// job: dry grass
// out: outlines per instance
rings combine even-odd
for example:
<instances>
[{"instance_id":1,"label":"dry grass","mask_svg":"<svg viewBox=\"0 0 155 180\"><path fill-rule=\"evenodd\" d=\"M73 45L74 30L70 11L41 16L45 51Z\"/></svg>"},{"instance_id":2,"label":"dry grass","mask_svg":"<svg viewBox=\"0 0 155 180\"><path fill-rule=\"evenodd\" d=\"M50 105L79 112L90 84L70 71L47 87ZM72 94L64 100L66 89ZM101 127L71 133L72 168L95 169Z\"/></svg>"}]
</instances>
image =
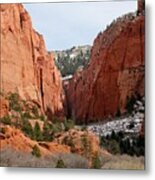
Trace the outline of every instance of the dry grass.
<instances>
[{"instance_id":1,"label":"dry grass","mask_svg":"<svg viewBox=\"0 0 155 180\"><path fill-rule=\"evenodd\" d=\"M66 166L66 167L71 168L80 168L87 169L89 165L89 164L88 160L84 157L81 156L77 154L69 153L71 154L58 154L57 153L56 158L61 159L63 160Z\"/></svg>"},{"instance_id":2,"label":"dry grass","mask_svg":"<svg viewBox=\"0 0 155 180\"><path fill-rule=\"evenodd\" d=\"M55 167L55 163L56 163L55 159L52 157L48 158L42 157L38 158L29 153L25 154L27 153L18 152L10 148L2 150L1 149L0 154L1 160L0 165L6 167L52 167L50 168Z\"/></svg>"},{"instance_id":3,"label":"dry grass","mask_svg":"<svg viewBox=\"0 0 155 180\"><path fill-rule=\"evenodd\" d=\"M144 170L144 157L134 157L127 155L118 155L114 156L108 157L102 159L102 163L103 163L102 169L121 169L126 170L124 169L129 170Z\"/></svg>"},{"instance_id":4,"label":"dry grass","mask_svg":"<svg viewBox=\"0 0 155 180\"><path fill-rule=\"evenodd\" d=\"M88 168L88 163L87 159L81 156L74 154L64 154L66 153L60 154L56 154L52 156L47 156L38 158L29 153L25 154L27 153L18 152L10 148L2 150L0 150L0 166L3 167L33 167L40 168L38 167L47 168L55 168L58 160L61 159L64 161L66 168Z\"/></svg>"},{"instance_id":5,"label":"dry grass","mask_svg":"<svg viewBox=\"0 0 155 180\"><path fill-rule=\"evenodd\" d=\"M85 169L89 168L89 163L87 159L79 155L70 153L70 154L65 153L59 154L61 153L50 156L42 157L38 158L36 157L31 154L27 154L20 152L18 152L12 149L8 148L9 149L0 150L0 166L5 167L34 167L51 168L55 168L57 163L59 159L62 159L64 163L66 168L81 168ZM144 157L133 157L126 155L114 155L116 156L111 156L101 157L102 169L120 169L139 170L144 170Z\"/></svg>"}]
</instances>

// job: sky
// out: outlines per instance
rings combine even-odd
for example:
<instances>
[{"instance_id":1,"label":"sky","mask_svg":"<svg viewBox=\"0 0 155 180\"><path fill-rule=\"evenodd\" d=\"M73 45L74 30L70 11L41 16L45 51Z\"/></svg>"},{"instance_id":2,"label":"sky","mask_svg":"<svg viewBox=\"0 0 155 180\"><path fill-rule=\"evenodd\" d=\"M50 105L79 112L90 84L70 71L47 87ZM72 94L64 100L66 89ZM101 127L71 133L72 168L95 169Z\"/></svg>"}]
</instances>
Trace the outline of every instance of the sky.
<instances>
[{"instance_id":1,"label":"sky","mask_svg":"<svg viewBox=\"0 0 155 180\"><path fill-rule=\"evenodd\" d=\"M43 35L45 41L46 47L49 51L54 50L63 50L68 49L74 46L85 45L92 45L94 40L98 33L104 30L108 24L109 24L115 19L120 16L127 13L136 11L137 7L137 0L121 0L119 1L113 1L91 2L55 3L38 3L24 4L24 6L29 13L31 17L33 25L33 28Z\"/></svg>"}]
</instances>

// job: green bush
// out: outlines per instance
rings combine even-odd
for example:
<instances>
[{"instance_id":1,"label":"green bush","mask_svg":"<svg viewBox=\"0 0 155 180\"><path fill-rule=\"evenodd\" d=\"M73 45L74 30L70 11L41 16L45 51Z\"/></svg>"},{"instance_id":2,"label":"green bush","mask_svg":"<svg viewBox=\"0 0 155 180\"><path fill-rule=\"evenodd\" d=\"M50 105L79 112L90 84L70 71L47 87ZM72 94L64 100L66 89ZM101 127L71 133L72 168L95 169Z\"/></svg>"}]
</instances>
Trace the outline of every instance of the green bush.
<instances>
[{"instance_id":1,"label":"green bush","mask_svg":"<svg viewBox=\"0 0 155 180\"><path fill-rule=\"evenodd\" d=\"M136 101L135 97L134 96L128 97L127 95L127 100L126 107L127 113L131 114L133 110L133 107Z\"/></svg>"},{"instance_id":2,"label":"green bush","mask_svg":"<svg viewBox=\"0 0 155 180\"><path fill-rule=\"evenodd\" d=\"M102 166L100 158L98 153L96 153L94 157L92 159L92 168L97 169L101 169Z\"/></svg>"},{"instance_id":3,"label":"green bush","mask_svg":"<svg viewBox=\"0 0 155 180\"><path fill-rule=\"evenodd\" d=\"M34 118L38 118L39 116L39 114L38 107L34 105L32 108L32 112L34 116Z\"/></svg>"},{"instance_id":4,"label":"green bush","mask_svg":"<svg viewBox=\"0 0 155 180\"><path fill-rule=\"evenodd\" d=\"M22 110L22 108L20 104L20 99L18 94L16 93L10 93L8 97L7 98L9 101L9 105L10 109L16 111L17 112L21 112Z\"/></svg>"},{"instance_id":5,"label":"green bush","mask_svg":"<svg viewBox=\"0 0 155 180\"><path fill-rule=\"evenodd\" d=\"M54 138L53 137L52 129L51 124L47 123L48 122L45 122L43 127L43 131L42 136L43 134L43 140L46 141L53 141Z\"/></svg>"},{"instance_id":6,"label":"green bush","mask_svg":"<svg viewBox=\"0 0 155 180\"><path fill-rule=\"evenodd\" d=\"M120 154L120 150L119 143L115 140L110 140L107 147L108 151L112 153L113 154Z\"/></svg>"},{"instance_id":7,"label":"green bush","mask_svg":"<svg viewBox=\"0 0 155 180\"><path fill-rule=\"evenodd\" d=\"M52 118L52 122L53 124L60 123L60 120L57 116L53 116ZM50 110L49 109L49 111L50 111Z\"/></svg>"},{"instance_id":8,"label":"green bush","mask_svg":"<svg viewBox=\"0 0 155 180\"><path fill-rule=\"evenodd\" d=\"M41 121L45 121L46 120L46 116L42 114L39 116L39 118Z\"/></svg>"},{"instance_id":9,"label":"green bush","mask_svg":"<svg viewBox=\"0 0 155 180\"><path fill-rule=\"evenodd\" d=\"M21 120L27 120L32 118L30 114L31 113L27 111L25 112L21 112L20 114Z\"/></svg>"},{"instance_id":10,"label":"green bush","mask_svg":"<svg viewBox=\"0 0 155 180\"><path fill-rule=\"evenodd\" d=\"M60 158L57 162L57 164L55 168L66 168L64 161L61 159Z\"/></svg>"},{"instance_id":11,"label":"green bush","mask_svg":"<svg viewBox=\"0 0 155 180\"><path fill-rule=\"evenodd\" d=\"M52 129L53 134L58 133L63 131L62 124L61 122L55 122L57 123L53 123L51 127Z\"/></svg>"},{"instance_id":12,"label":"green bush","mask_svg":"<svg viewBox=\"0 0 155 180\"><path fill-rule=\"evenodd\" d=\"M32 151L32 155L34 155L34 156L39 158L40 156L41 158L41 153L39 147L36 145L35 144Z\"/></svg>"},{"instance_id":13,"label":"green bush","mask_svg":"<svg viewBox=\"0 0 155 180\"><path fill-rule=\"evenodd\" d=\"M1 127L0 128L0 133L5 134L5 128Z\"/></svg>"},{"instance_id":14,"label":"green bush","mask_svg":"<svg viewBox=\"0 0 155 180\"><path fill-rule=\"evenodd\" d=\"M107 137L102 136L101 138L100 136L100 145L109 151L110 153L115 154L120 154L120 148L119 143L121 139L120 139L119 135L114 132L116 131L112 131L111 135L107 135ZM122 136L121 132L120 135L121 136Z\"/></svg>"},{"instance_id":15,"label":"green bush","mask_svg":"<svg viewBox=\"0 0 155 180\"><path fill-rule=\"evenodd\" d=\"M35 125L33 132L33 136L34 140L41 141L43 140L42 132L41 131L40 126L38 122L36 122Z\"/></svg>"},{"instance_id":16,"label":"green bush","mask_svg":"<svg viewBox=\"0 0 155 180\"><path fill-rule=\"evenodd\" d=\"M11 125L12 124L11 119L12 118L8 115L5 116L1 118L0 117L0 122L1 122L6 125Z\"/></svg>"},{"instance_id":17,"label":"green bush","mask_svg":"<svg viewBox=\"0 0 155 180\"><path fill-rule=\"evenodd\" d=\"M104 136L100 136L100 146L105 148L107 144L107 141L105 137Z\"/></svg>"},{"instance_id":18,"label":"green bush","mask_svg":"<svg viewBox=\"0 0 155 180\"><path fill-rule=\"evenodd\" d=\"M32 140L34 135L33 134L33 129L29 121L28 120L24 120L22 123L22 128L21 128L25 135L29 136Z\"/></svg>"},{"instance_id":19,"label":"green bush","mask_svg":"<svg viewBox=\"0 0 155 180\"><path fill-rule=\"evenodd\" d=\"M67 131L73 128L74 128L74 121L69 119L65 119L64 122L65 131Z\"/></svg>"}]
</instances>

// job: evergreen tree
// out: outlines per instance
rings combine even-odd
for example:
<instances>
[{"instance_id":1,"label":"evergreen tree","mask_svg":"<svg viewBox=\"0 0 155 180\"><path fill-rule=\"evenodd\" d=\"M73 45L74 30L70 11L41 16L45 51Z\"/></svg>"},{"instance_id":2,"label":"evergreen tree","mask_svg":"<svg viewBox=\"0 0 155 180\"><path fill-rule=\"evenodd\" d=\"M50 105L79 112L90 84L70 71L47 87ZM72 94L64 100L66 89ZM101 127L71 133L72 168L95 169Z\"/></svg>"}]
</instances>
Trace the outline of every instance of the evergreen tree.
<instances>
[{"instance_id":1,"label":"evergreen tree","mask_svg":"<svg viewBox=\"0 0 155 180\"><path fill-rule=\"evenodd\" d=\"M64 161L61 159L60 158L57 162L56 168L66 168Z\"/></svg>"},{"instance_id":2,"label":"evergreen tree","mask_svg":"<svg viewBox=\"0 0 155 180\"><path fill-rule=\"evenodd\" d=\"M40 126L38 122L36 122L35 125L34 130L34 134L33 132L34 136L34 139L38 141L44 140L43 139L42 133L40 127Z\"/></svg>"},{"instance_id":3,"label":"evergreen tree","mask_svg":"<svg viewBox=\"0 0 155 180\"><path fill-rule=\"evenodd\" d=\"M112 139L114 140L110 140L108 144L108 148L109 152L111 152L113 154L120 154L120 149L119 144L116 140Z\"/></svg>"},{"instance_id":4,"label":"evergreen tree","mask_svg":"<svg viewBox=\"0 0 155 180\"><path fill-rule=\"evenodd\" d=\"M112 137L110 138L115 140L116 138L116 134L114 130L112 130L111 136Z\"/></svg>"},{"instance_id":5,"label":"evergreen tree","mask_svg":"<svg viewBox=\"0 0 155 180\"><path fill-rule=\"evenodd\" d=\"M35 144L32 151L32 155L33 155L39 158L40 156L41 158L41 153L39 147L36 145Z\"/></svg>"},{"instance_id":6,"label":"evergreen tree","mask_svg":"<svg viewBox=\"0 0 155 180\"><path fill-rule=\"evenodd\" d=\"M120 117L121 116L121 112L119 107L117 108L116 117Z\"/></svg>"},{"instance_id":7,"label":"evergreen tree","mask_svg":"<svg viewBox=\"0 0 155 180\"><path fill-rule=\"evenodd\" d=\"M52 141L53 140L52 129L51 125L50 124L46 122L45 124L44 122L43 133L43 140L46 141Z\"/></svg>"},{"instance_id":8,"label":"evergreen tree","mask_svg":"<svg viewBox=\"0 0 155 180\"><path fill-rule=\"evenodd\" d=\"M101 169L102 165L101 166L101 161L97 152L94 157L92 159L92 168L97 169Z\"/></svg>"},{"instance_id":9,"label":"evergreen tree","mask_svg":"<svg viewBox=\"0 0 155 180\"><path fill-rule=\"evenodd\" d=\"M131 114L133 110L133 106L136 101L135 97L134 96L128 97L127 95L127 100L126 109L129 114Z\"/></svg>"},{"instance_id":10,"label":"evergreen tree","mask_svg":"<svg viewBox=\"0 0 155 180\"><path fill-rule=\"evenodd\" d=\"M23 120L22 131L28 136L32 139L33 137L33 129L29 121L27 120Z\"/></svg>"}]
</instances>

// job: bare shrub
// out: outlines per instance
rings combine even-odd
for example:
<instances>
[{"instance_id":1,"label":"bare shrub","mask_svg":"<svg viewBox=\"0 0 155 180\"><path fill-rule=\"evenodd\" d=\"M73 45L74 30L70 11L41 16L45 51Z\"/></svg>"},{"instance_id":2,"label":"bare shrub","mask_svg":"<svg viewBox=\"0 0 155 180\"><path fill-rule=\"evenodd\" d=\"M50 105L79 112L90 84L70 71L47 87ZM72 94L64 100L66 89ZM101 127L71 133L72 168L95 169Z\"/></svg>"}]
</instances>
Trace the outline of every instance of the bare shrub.
<instances>
[{"instance_id":1,"label":"bare shrub","mask_svg":"<svg viewBox=\"0 0 155 180\"><path fill-rule=\"evenodd\" d=\"M36 157L34 156L30 153L25 153L19 152L10 148L8 148L6 149L0 150L0 158L1 156L0 166L5 167L34 167L39 168L37 167L48 168L55 168L59 159L62 159L67 169L68 168L88 168L88 163L87 159L82 157L82 156L75 154L56 154L52 156Z\"/></svg>"},{"instance_id":2,"label":"bare shrub","mask_svg":"<svg viewBox=\"0 0 155 180\"><path fill-rule=\"evenodd\" d=\"M135 157L127 155L114 155L116 156L107 157L103 157L102 161L103 167L102 165L102 169L118 169L135 170L144 170L144 157L140 156L142 157L136 157L135 155Z\"/></svg>"},{"instance_id":3,"label":"bare shrub","mask_svg":"<svg viewBox=\"0 0 155 180\"><path fill-rule=\"evenodd\" d=\"M56 163L55 158L51 157L51 156L47 158L48 157L42 157L38 158L34 156L30 153L24 153L16 151L10 148L6 148L8 149L1 150L0 153L1 158L0 165L6 167L47 167L54 168Z\"/></svg>"},{"instance_id":4,"label":"bare shrub","mask_svg":"<svg viewBox=\"0 0 155 180\"><path fill-rule=\"evenodd\" d=\"M88 162L89 161L85 158L79 155L71 153L66 154L62 153L63 154L59 154L55 155L55 158L58 159L62 159L64 162L67 168L78 168L87 169L89 167Z\"/></svg>"}]
</instances>

